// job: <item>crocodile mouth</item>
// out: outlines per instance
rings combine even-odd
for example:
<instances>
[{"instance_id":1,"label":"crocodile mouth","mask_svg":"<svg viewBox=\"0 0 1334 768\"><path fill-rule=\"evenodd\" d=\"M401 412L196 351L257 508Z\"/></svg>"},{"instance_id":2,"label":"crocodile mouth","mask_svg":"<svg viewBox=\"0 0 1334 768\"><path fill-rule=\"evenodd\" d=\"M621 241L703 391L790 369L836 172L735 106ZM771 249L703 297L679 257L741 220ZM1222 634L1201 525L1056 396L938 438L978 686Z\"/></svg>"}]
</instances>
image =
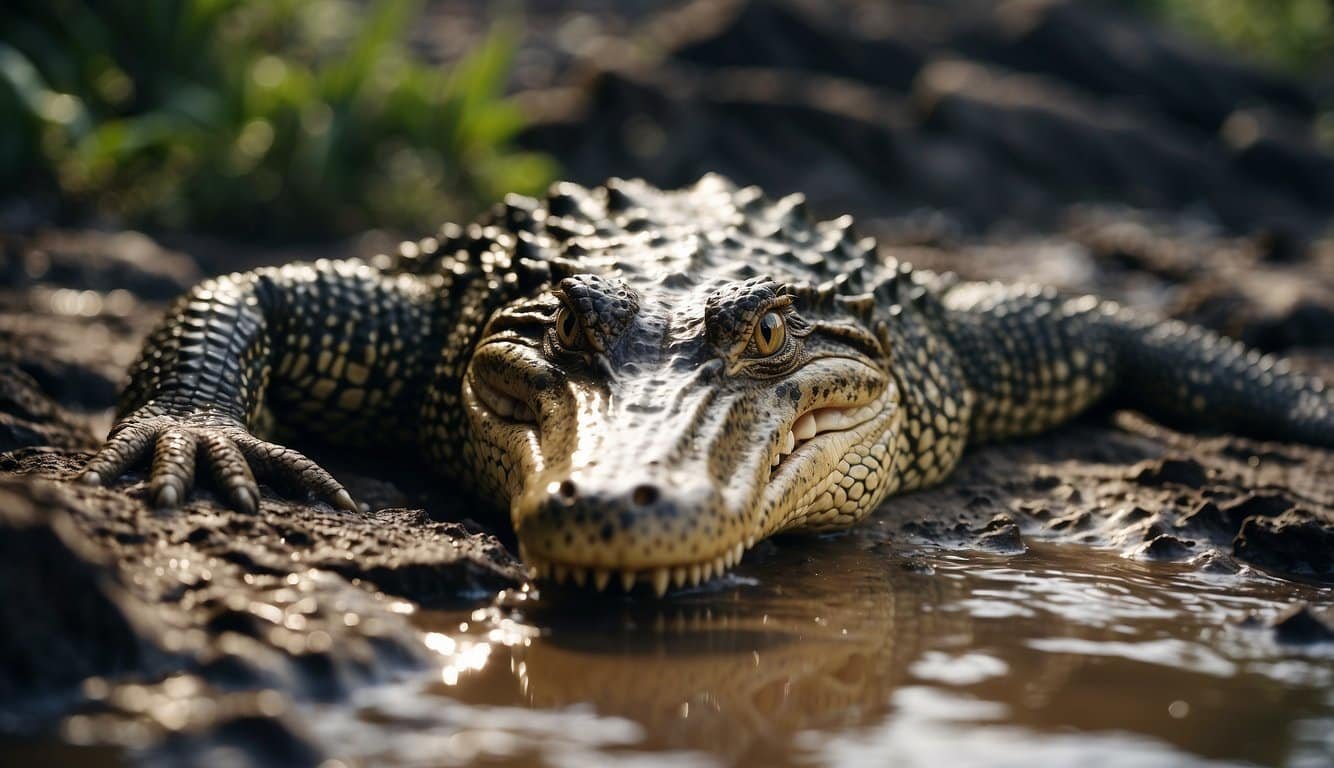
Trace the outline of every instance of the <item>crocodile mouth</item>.
<instances>
[{"instance_id":1,"label":"crocodile mouth","mask_svg":"<svg viewBox=\"0 0 1334 768\"><path fill-rule=\"evenodd\" d=\"M671 567L666 566L643 569L614 569L562 564L525 556L521 545L521 557L528 565L531 578L539 580L548 580L558 585L569 583L579 587L590 586L599 592L609 591L617 586L627 594L633 593L638 585L644 585L660 598L671 588L695 587L724 574L740 561L746 550L755 543L752 538L749 543L738 542L732 549L710 561Z\"/></svg>"},{"instance_id":2,"label":"crocodile mouth","mask_svg":"<svg viewBox=\"0 0 1334 768\"><path fill-rule=\"evenodd\" d=\"M507 500L521 558L536 581L631 593L641 590L661 595L673 588L695 587L726 574L761 539L785 529L820 526L834 516L860 515L880 497L871 492L883 478L868 478L861 469L853 470L864 487L848 493L832 487L883 435L898 404L897 389L869 366L839 360L805 368L780 391L769 384L737 387L724 395L716 385L670 387L655 378L626 378L607 383L550 377L544 362L499 345L485 348L474 358L462 392L472 420L470 459L474 484ZM806 393L794 404L792 392Z\"/></svg>"},{"instance_id":3,"label":"crocodile mouth","mask_svg":"<svg viewBox=\"0 0 1334 768\"><path fill-rule=\"evenodd\" d=\"M794 529L819 530L845 526L850 515L855 518L868 513L882 499L893 478L893 439L902 422L899 389L891 379L872 400L845 406L818 406L796 417L770 457L767 477L758 502L762 518L761 537Z\"/></svg>"},{"instance_id":4,"label":"crocodile mouth","mask_svg":"<svg viewBox=\"0 0 1334 768\"><path fill-rule=\"evenodd\" d=\"M833 468L848 449L859 443L868 441L898 404L892 392L888 392L871 402L846 406L823 405L801 412L784 431L765 469L766 481L760 492L764 499L762 506L768 506L786 491L805 489L791 487L815 484L823 464ZM669 590L695 587L724 575L739 563L756 542L774 530L757 528L712 557L695 562L642 568L589 566L540 557L520 543L520 555L534 579L561 585L567 584L582 588L590 586L598 592L620 590L628 595L644 587L660 597Z\"/></svg>"},{"instance_id":5,"label":"crocodile mouth","mask_svg":"<svg viewBox=\"0 0 1334 768\"><path fill-rule=\"evenodd\" d=\"M477 401L495 417L502 421L515 422L522 424L535 424L537 420L536 412L530 403L521 398L487 382L482 376L473 375L468 377L467 382Z\"/></svg>"},{"instance_id":6,"label":"crocodile mouth","mask_svg":"<svg viewBox=\"0 0 1334 768\"><path fill-rule=\"evenodd\" d=\"M789 463L809 460L817 455L822 444L818 441L807 451L807 446L822 437L848 433L874 420L886 410L885 404L878 400L867 404L848 406L827 406L811 409L798 416L779 442L779 446L772 456L770 464L770 483L781 476Z\"/></svg>"}]
</instances>

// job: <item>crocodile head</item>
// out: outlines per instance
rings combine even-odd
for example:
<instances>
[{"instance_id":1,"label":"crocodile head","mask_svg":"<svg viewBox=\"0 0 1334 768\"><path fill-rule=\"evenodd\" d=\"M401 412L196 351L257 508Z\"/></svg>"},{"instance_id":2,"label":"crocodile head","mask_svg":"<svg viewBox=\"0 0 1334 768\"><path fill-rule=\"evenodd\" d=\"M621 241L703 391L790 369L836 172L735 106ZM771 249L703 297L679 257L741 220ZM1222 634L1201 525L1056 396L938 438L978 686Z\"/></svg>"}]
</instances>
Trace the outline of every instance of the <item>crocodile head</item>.
<instances>
[{"instance_id":1,"label":"crocodile head","mask_svg":"<svg viewBox=\"0 0 1334 768\"><path fill-rule=\"evenodd\" d=\"M690 189L671 194L628 182L602 190L564 189L565 207L584 212L519 235L544 247L524 269L543 271L540 287L491 312L463 379L461 392L469 428L463 451L488 491L507 499L523 557L539 576L604 587L611 582L663 591L720 575L758 540L785 529L845 526L869 512L895 484L896 435L903 417L885 332L876 330L871 297L828 272L830 265L851 261L862 272L875 247L849 238L846 221L814 225L793 209L795 198L771 203L713 176ZM613 230L575 227L580 220L618 222Z\"/></svg>"}]
</instances>

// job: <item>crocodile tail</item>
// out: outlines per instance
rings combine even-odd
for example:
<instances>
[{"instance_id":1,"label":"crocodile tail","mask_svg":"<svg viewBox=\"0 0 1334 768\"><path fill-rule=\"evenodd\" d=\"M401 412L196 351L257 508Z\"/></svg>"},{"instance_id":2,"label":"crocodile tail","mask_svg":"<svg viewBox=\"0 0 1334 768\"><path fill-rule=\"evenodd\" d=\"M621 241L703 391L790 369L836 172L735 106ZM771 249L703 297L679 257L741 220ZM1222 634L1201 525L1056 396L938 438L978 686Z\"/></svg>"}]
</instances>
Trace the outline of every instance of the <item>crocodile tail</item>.
<instances>
[{"instance_id":1,"label":"crocodile tail","mask_svg":"<svg viewBox=\"0 0 1334 768\"><path fill-rule=\"evenodd\" d=\"M972 398L970 440L983 441L1035 434L1065 421L1098 402L1135 409L1174 427L1200 431L1226 431L1254 437L1334 447L1334 390L1321 380L1293 372L1284 360L1261 354L1213 332L1178 321L1162 321L1091 296L1065 297L1050 289L983 283L962 283L944 291L942 327L957 352Z\"/></svg>"},{"instance_id":2,"label":"crocodile tail","mask_svg":"<svg viewBox=\"0 0 1334 768\"><path fill-rule=\"evenodd\" d=\"M1227 431L1252 437L1334 447L1334 390L1320 379L1292 371L1286 361L1272 355L1263 355L1241 343L1202 328L1177 321L1154 321L1134 316L1123 310L1107 314L1116 338L1118 379L1114 396L1118 400L1174 427L1194 430Z\"/></svg>"}]
</instances>

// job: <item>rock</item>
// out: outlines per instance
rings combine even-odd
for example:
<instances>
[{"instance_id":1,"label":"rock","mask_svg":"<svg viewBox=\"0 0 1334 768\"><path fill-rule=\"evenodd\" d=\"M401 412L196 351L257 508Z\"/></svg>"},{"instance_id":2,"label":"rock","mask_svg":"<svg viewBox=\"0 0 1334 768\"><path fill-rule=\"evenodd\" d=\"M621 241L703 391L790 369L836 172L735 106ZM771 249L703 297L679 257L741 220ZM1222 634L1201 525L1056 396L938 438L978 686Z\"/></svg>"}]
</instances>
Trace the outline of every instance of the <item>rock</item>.
<instances>
[{"instance_id":1,"label":"rock","mask_svg":"<svg viewBox=\"0 0 1334 768\"><path fill-rule=\"evenodd\" d=\"M1235 527L1239 528L1246 519L1256 516L1271 517L1276 516L1292 508L1296 503L1282 492L1264 492L1248 493L1220 505L1219 512Z\"/></svg>"},{"instance_id":2,"label":"rock","mask_svg":"<svg viewBox=\"0 0 1334 768\"><path fill-rule=\"evenodd\" d=\"M1121 519L1125 524L1133 524L1137 522L1151 518L1154 514L1143 508L1138 506L1134 506L1122 512Z\"/></svg>"},{"instance_id":3,"label":"rock","mask_svg":"<svg viewBox=\"0 0 1334 768\"><path fill-rule=\"evenodd\" d=\"M1157 560L1180 560L1192 554L1196 542L1189 540L1185 540L1171 534L1164 533L1153 537L1138 550L1137 554L1148 559Z\"/></svg>"},{"instance_id":4,"label":"rock","mask_svg":"<svg viewBox=\"0 0 1334 768\"><path fill-rule=\"evenodd\" d=\"M1243 568L1233 558L1221 552L1211 549L1194 558L1192 562L1200 572L1215 574L1232 575L1240 573Z\"/></svg>"},{"instance_id":5,"label":"rock","mask_svg":"<svg viewBox=\"0 0 1334 768\"><path fill-rule=\"evenodd\" d=\"M935 569L928 561L919 556L908 555L903 557L897 561L898 568L906 572L921 575L935 575Z\"/></svg>"},{"instance_id":6,"label":"rock","mask_svg":"<svg viewBox=\"0 0 1334 768\"><path fill-rule=\"evenodd\" d=\"M1146 486L1177 485L1198 490L1203 486L1206 480L1205 469L1194 459L1169 458L1138 465L1132 476L1136 483Z\"/></svg>"},{"instance_id":7,"label":"rock","mask_svg":"<svg viewBox=\"0 0 1334 768\"><path fill-rule=\"evenodd\" d=\"M1295 508L1274 517L1247 517L1233 544L1233 554L1240 558L1277 571L1307 575L1328 579L1334 576L1334 514Z\"/></svg>"},{"instance_id":8,"label":"rock","mask_svg":"<svg viewBox=\"0 0 1334 768\"><path fill-rule=\"evenodd\" d=\"M1240 531L1246 520L1254 516L1269 517L1275 516L1292 508L1295 502L1279 492L1247 493L1220 504L1211 499L1198 503L1193 510L1181 519L1181 525L1192 529L1231 537Z\"/></svg>"},{"instance_id":9,"label":"rock","mask_svg":"<svg viewBox=\"0 0 1334 768\"><path fill-rule=\"evenodd\" d=\"M1000 553L1015 554L1023 552L1025 547L1018 524L1012 517L1002 514L997 514L983 528L976 542L979 548Z\"/></svg>"},{"instance_id":10,"label":"rock","mask_svg":"<svg viewBox=\"0 0 1334 768\"><path fill-rule=\"evenodd\" d=\"M1189 530L1212 534L1235 535L1237 527L1228 516L1224 515L1216 503L1210 500L1206 500L1198 503L1193 510L1181 518L1181 525Z\"/></svg>"},{"instance_id":11,"label":"rock","mask_svg":"<svg viewBox=\"0 0 1334 768\"><path fill-rule=\"evenodd\" d=\"M1271 624L1276 639L1281 643L1298 644L1327 643L1334 642L1334 623L1327 617L1318 616L1309 605L1299 604L1292 607L1275 617Z\"/></svg>"}]
</instances>

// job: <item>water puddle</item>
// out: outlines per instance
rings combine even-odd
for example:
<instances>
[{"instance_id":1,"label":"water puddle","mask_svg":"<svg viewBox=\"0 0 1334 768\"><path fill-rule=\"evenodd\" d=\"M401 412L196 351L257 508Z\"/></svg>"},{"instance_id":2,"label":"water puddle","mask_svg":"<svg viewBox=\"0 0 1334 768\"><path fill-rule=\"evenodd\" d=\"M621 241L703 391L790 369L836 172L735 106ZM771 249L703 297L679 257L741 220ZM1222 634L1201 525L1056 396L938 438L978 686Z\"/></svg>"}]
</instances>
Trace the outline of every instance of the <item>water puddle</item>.
<instances>
[{"instance_id":1,"label":"water puddle","mask_svg":"<svg viewBox=\"0 0 1334 768\"><path fill-rule=\"evenodd\" d=\"M303 706L301 719L318 744L351 763L388 766L641 764L648 765L1157 766L1238 764L1327 766L1334 757L1334 645L1280 646L1269 631L1240 624L1247 616L1270 617L1296 602L1334 606L1332 590L1283 581L1248 571L1238 575L1197 574L1189 566L1142 563L1085 547L1039 543L1015 556L929 550L906 551L852 536L834 539L802 539L763 547L721 586L678 595L665 602L597 598L581 593L511 596L504 606L465 613L421 612L415 617L441 664L428 675L364 690L349 703Z\"/></svg>"}]
</instances>

